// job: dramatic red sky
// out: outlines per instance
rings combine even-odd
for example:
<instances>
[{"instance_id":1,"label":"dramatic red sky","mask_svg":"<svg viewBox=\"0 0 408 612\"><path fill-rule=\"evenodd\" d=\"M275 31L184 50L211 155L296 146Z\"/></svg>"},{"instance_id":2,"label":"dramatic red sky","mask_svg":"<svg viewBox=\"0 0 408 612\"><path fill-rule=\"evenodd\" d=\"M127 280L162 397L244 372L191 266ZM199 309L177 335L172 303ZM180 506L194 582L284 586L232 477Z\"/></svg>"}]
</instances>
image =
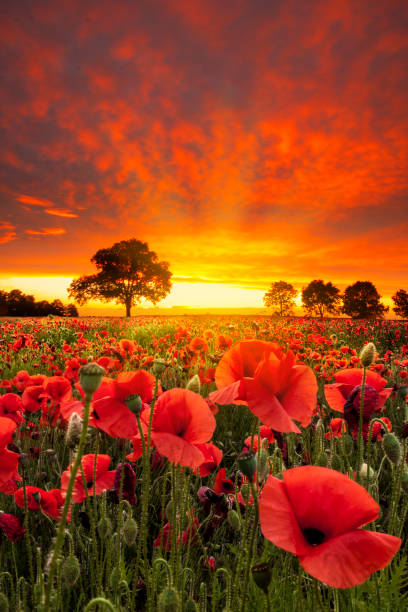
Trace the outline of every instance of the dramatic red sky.
<instances>
[{"instance_id":1,"label":"dramatic red sky","mask_svg":"<svg viewBox=\"0 0 408 612\"><path fill-rule=\"evenodd\" d=\"M174 291L165 304L188 306L261 306L263 294L272 281L284 279L300 288L314 278L330 280L342 288L357 280L373 280L382 295L388 298L397 288L408 288L408 142L407 117L408 3L404 0L228 0L53 0L2 2L0 17L2 90L0 128L0 287L18 287L35 295L67 298L65 288L73 277L95 271L89 260L98 249L132 237L146 241L173 270Z\"/></svg>"}]
</instances>

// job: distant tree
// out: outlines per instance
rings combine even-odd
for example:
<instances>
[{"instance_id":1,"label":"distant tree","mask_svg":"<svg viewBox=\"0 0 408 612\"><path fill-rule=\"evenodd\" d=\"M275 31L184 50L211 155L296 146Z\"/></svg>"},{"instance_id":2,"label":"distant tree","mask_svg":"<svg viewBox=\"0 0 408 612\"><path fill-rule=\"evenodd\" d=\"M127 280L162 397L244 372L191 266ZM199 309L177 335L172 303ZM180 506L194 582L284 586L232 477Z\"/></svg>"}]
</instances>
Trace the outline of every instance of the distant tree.
<instances>
[{"instance_id":1,"label":"distant tree","mask_svg":"<svg viewBox=\"0 0 408 612\"><path fill-rule=\"evenodd\" d=\"M295 303L295 299L297 295L297 291L291 284L284 281L277 281L272 283L270 288L264 296L263 300L266 307L278 306L279 310L278 313L281 317L290 314Z\"/></svg>"},{"instance_id":2,"label":"distant tree","mask_svg":"<svg viewBox=\"0 0 408 612\"><path fill-rule=\"evenodd\" d=\"M396 315L407 320L408 316L408 295L407 291L403 289L399 289L392 297L394 304L393 309Z\"/></svg>"},{"instance_id":3,"label":"distant tree","mask_svg":"<svg viewBox=\"0 0 408 612\"><path fill-rule=\"evenodd\" d=\"M53 314L52 307L50 303L46 300L41 300L41 301L35 303L35 312L36 316L46 317L47 316Z\"/></svg>"},{"instance_id":4,"label":"distant tree","mask_svg":"<svg viewBox=\"0 0 408 612\"><path fill-rule=\"evenodd\" d=\"M55 315L56 316L61 316L61 317L65 316L65 308L63 304L60 299L55 299L50 305L52 310L51 314Z\"/></svg>"},{"instance_id":5,"label":"distant tree","mask_svg":"<svg viewBox=\"0 0 408 612\"><path fill-rule=\"evenodd\" d=\"M389 309L380 302L381 297L376 288L370 281L359 281L346 288L343 299L343 312L354 319L371 319L382 318Z\"/></svg>"},{"instance_id":6,"label":"distant tree","mask_svg":"<svg viewBox=\"0 0 408 612\"><path fill-rule=\"evenodd\" d=\"M3 316L8 314L8 304L7 297L8 299L8 294L6 291L0 290L0 316Z\"/></svg>"},{"instance_id":7,"label":"distant tree","mask_svg":"<svg viewBox=\"0 0 408 612\"><path fill-rule=\"evenodd\" d=\"M69 317L78 317L79 315L77 308L74 304L69 304L64 307L64 316Z\"/></svg>"},{"instance_id":8,"label":"distant tree","mask_svg":"<svg viewBox=\"0 0 408 612\"><path fill-rule=\"evenodd\" d=\"M83 276L73 281L68 289L68 293L79 305L83 305L92 299L108 302L114 300L118 303L125 305L127 318L131 315L131 308L143 298L154 304L163 299L169 292L171 288L171 274L168 262L159 262L157 255L154 251L150 251L147 244L135 239L115 243L112 247L99 250L90 261L95 264L98 271L95 275Z\"/></svg>"},{"instance_id":9,"label":"distant tree","mask_svg":"<svg viewBox=\"0 0 408 612\"><path fill-rule=\"evenodd\" d=\"M323 317L326 313L335 314L338 310L341 299L340 290L329 281L325 284L323 280L312 280L302 291L302 300L304 307L309 314Z\"/></svg>"}]
</instances>

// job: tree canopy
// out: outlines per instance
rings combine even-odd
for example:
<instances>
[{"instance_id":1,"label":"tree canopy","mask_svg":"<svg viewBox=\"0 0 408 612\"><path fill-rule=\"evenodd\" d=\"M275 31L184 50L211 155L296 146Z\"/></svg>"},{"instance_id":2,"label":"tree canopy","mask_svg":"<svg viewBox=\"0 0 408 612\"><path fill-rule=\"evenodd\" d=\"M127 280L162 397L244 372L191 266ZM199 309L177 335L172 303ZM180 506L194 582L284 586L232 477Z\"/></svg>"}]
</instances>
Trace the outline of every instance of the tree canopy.
<instances>
[{"instance_id":1,"label":"tree canopy","mask_svg":"<svg viewBox=\"0 0 408 612\"><path fill-rule=\"evenodd\" d=\"M74 304L65 305L58 299L53 300L51 303L45 300L36 301L33 295L27 295L18 289L14 289L9 292L0 290L0 315L5 316L30 317L51 315L65 317L78 317L78 312Z\"/></svg>"},{"instance_id":2,"label":"tree canopy","mask_svg":"<svg viewBox=\"0 0 408 612\"><path fill-rule=\"evenodd\" d=\"M343 299L343 312L354 319L369 319L382 318L389 309L380 302L381 297L376 288L370 281L358 281L346 288Z\"/></svg>"},{"instance_id":3,"label":"tree canopy","mask_svg":"<svg viewBox=\"0 0 408 612\"><path fill-rule=\"evenodd\" d=\"M341 299L340 290L329 281L325 284L323 280L312 280L302 291L302 301L305 309L309 314L323 317L326 313L335 314L338 310Z\"/></svg>"},{"instance_id":4,"label":"tree canopy","mask_svg":"<svg viewBox=\"0 0 408 612\"><path fill-rule=\"evenodd\" d=\"M67 293L80 305L85 305L90 299L108 302L115 300L119 304L124 304L126 308L126 317L130 316L132 307L139 303L142 298L154 304L162 300L169 292L171 288L171 273L167 262L160 262L157 255L154 251L150 251L147 244L136 239L131 239L115 243L112 247L101 249L90 259L95 265L98 271L95 275L82 276L72 281Z\"/></svg>"},{"instance_id":5,"label":"tree canopy","mask_svg":"<svg viewBox=\"0 0 408 612\"><path fill-rule=\"evenodd\" d=\"M404 319L408 318L408 295L407 291L403 289L399 289L392 297L394 304L393 309L396 315Z\"/></svg>"},{"instance_id":6,"label":"tree canopy","mask_svg":"<svg viewBox=\"0 0 408 612\"><path fill-rule=\"evenodd\" d=\"M297 291L291 284L284 281L277 281L272 283L270 289L264 294L263 300L266 307L278 306L279 310L278 313L281 317L290 314L295 303L295 299L297 295Z\"/></svg>"}]
</instances>

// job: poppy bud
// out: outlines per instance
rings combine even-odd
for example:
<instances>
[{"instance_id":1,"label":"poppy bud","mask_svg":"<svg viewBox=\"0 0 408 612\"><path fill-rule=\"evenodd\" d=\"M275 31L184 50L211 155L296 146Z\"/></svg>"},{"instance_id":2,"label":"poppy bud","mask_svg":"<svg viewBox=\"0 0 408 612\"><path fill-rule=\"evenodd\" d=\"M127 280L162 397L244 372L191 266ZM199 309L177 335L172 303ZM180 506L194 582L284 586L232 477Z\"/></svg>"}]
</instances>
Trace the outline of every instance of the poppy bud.
<instances>
[{"instance_id":1,"label":"poppy bud","mask_svg":"<svg viewBox=\"0 0 408 612\"><path fill-rule=\"evenodd\" d=\"M140 414L140 412L142 408L142 401L139 394L131 394L125 399L125 403L128 408L132 412L136 415Z\"/></svg>"},{"instance_id":2,"label":"poppy bud","mask_svg":"<svg viewBox=\"0 0 408 612\"><path fill-rule=\"evenodd\" d=\"M196 373L188 382L186 386L186 390L187 389L194 392L198 394L200 394L201 388L201 382L199 377Z\"/></svg>"},{"instance_id":3,"label":"poppy bud","mask_svg":"<svg viewBox=\"0 0 408 612\"><path fill-rule=\"evenodd\" d=\"M327 454L323 451L321 452L320 452L317 458L316 465L323 467L327 467L328 465L328 459Z\"/></svg>"},{"instance_id":4,"label":"poppy bud","mask_svg":"<svg viewBox=\"0 0 408 612\"><path fill-rule=\"evenodd\" d=\"M360 472L359 472L361 480L367 481L368 479L368 474L370 475L370 479L372 479L376 474L373 468L371 466L370 469L367 463L363 463L360 468Z\"/></svg>"},{"instance_id":5,"label":"poppy bud","mask_svg":"<svg viewBox=\"0 0 408 612\"><path fill-rule=\"evenodd\" d=\"M167 587L161 594L158 601L158 608L159 612L178 612L180 605L180 598L178 592L172 587Z\"/></svg>"},{"instance_id":6,"label":"poppy bud","mask_svg":"<svg viewBox=\"0 0 408 612\"><path fill-rule=\"evenodd\" d=\"M193 599L190 598L186 603L185 606L184 611L187 612L198 612L198 607L196 603Z\"/></svg>"},{"instance_id":7,"label":"poppy bud","mask_svg":"<svg viewBox=\"0 0 408 612\"><path fill-rule=\"evenodd\" d=\"M73 413L69 419L66 433L65 438L66 443L69 448L74 448L78 445L82 431L82 425L83 421L81 417L77 413Z\"/></svg>"},{"instance_id":8,"label":"poppy bud","mask_svg":"<svg viewBox=\"0 0 408 612\"><path fill-rule=\"evenodd\" d=\"M374 343L370 342L369 341L362 349L360 353L359 358L361 363L364 368L369 367L373 362L375 358L376 350Z\"/></svg>"},{"instance_id":9,"label":"poppy bud","mask_svg":"<svg viewBox=\"0 0 408 612\"><path fill-rule=\"evenodd\" d=\"M83 365L79 370L79 378L81 386L85 394L92 395L99 387L102 381L102 378L105 374L105 369L98 364L93 362Z\"/></svg>"},{"instance_id":10,"label":"poppy bud","mask_svg":"<svg viewBox=\"0 0 408 612\"><path fill-rule=\"evenodd\" d=\"M112 571L110 577L110 582L111 588L115 591L117 590L120 582L122 578L122 574L121 569L119 566L115 566Z\"/></svg>"},{"instance_id":11,"label":"poppy bud","mask_svg":"<svg viewBox=\"0 0 408 612\"><path fill-rule=\"evenodd\" d=\"M389 461L395 465L399 464L401 457L401 449L399 441L393 433L387 433L384 437L382 442L384 451Z\"/></svg>"},{"instance_id":12,"label":"poppy bud","mask_svg":"<svg viewBox=\"0 0 408 612\"><path fill-rule=\"evenodd\" d=\"M331 469L341 472L342 470L342 463L340 457L336 454L334 454L331 459Z\"/></svg>"},{"instance_id":13,"label":"poppy bud","mask_svg":"<svg viewBox=\"0 0 408 612\"><path fill-rule=\"evenodd\" d=\"M241 492L240 490L243 499L244 499L245 504L247 504L249 500L250 496L250 491L248 483L241 486Z\"/></svg>"},{"instance_id":14,"label":"poppy bud","mask_svg":"<svg viewBox=\"0 0 408 612\"><path fill-rule=\"evenodd\" d=\"M7 597L4 593L0 593L0 610L3 612L8 612L9 610L9 601Z\"/></svg>"},{"instance_id":15,"label":"poppy bud","mask_svg":"<svg viewBox=\"0 0 408 612\"><path fill-rule=\"evenodd\" d=\"M153 360L153 372L156 377L160 377L168 366L169 365L165 360L161 358L158 358Z\"/></svg>"},{"instance_id":16,"label":"poppy bud","mask_svg":"<svg viewBox=\"0 0 408 612\"><path fill-rule=\"evenodd\" d=\"M131 546L135 542L138 532L138 526L135 520L130 516L125 522L123 528L123 537L127 545L127 546Z\"/></svg>"},{"instance_id":17,"label":"poppy bud","mask_svg":"<svg viewBox=\"0 0 408 612\"><path fill-rule=\"evenodd\" d=\"M238 456L238 465L241 472L251 480L252 480L257 468L257 460L255 452L245 448Z\"/></svg>"},{"instance_id":18,"label":"poppy bud","mask_svg":"<svg viewBox=\"0 0 408 612\"><path fill-rule=\"evenodd\" d=\"M212 556L211 555L208 559L208 566L211 572L214 572L216 563L215 560L216 559Z\"/></svg>"},{"instance_id":19,"label":"poppy bud","mask_svg":"<svg viewBox=\"0 0 408 612\"><path fill-rule=\"evenodd\" d=\"M110 535L112 531L112 524L110 520L107 516L103 516L98 523L97 527L98 533L99 535L102 540L110 536Z\"/></svg>"},{"instance_id":20,"label":"poppy bud","mask_svg":"<svg viewBox=\"0 0 408 612\"><path fill-rule=\"evenodd\" d=\"M61 575L67 587L73 587L76 583L79 578L80 574L80 565L77 557L73 555L69 555L63 562L61 569Z\"/></svg>"},{"instance_id":21,"label":"poppy bud","mask_svg":"<svg viewBox=\"0 0 408 612\"><path fill-rule=\"evenodd\" d=\"M251 568L252 576L256 585L266 593L267 593L269 585L271 581L272 577L272 572L269 563L262 563L256 565Z\"/></svg>"},{"instance_id":22,"label":"poppy bud","mask_svg":"<svg viewBox=\"0 0 408 612\"><path fill-rule=\"evenodd\" d=\"M343 450L346 455L351 455L353 451L354 445L354 443L351 435L349 434L343 434L342 438Z\"/></svg>"},{"instance_id":23,"label":"poppy bud","mask_svg":"<svg viewBox=\"0 0 408 612\"><path fill-rule=\"evenodd\" d=\"M39 505L41 501L41 495L40 491L36 491L32 493L33 500L34 499Z\"/></svg>"},{"instance_id":24,"label":"poppy bud","mask_svg":"<svg viewBox=\"0 0 408 612\"><path fill-rule=\"evenodd\" d=\"M237 532L241 530L241 522L238 513L234 510L233 509L228 512L227 516L227 520L230 525L234 531L238 531Z\"/></svg>"},{"instance_id":25,"label":"poppy bud","mask_svg":"<svg viewBox=\"0 0 408 612\"><path fill-rule=\"evenodd\" d=\"M263 448L262 448L259 453L258 471L258 478L259 482L262 482L266 478L269 473L269 463L268 459L269 459L267 451Z\"/></svg>"}]
</instances>

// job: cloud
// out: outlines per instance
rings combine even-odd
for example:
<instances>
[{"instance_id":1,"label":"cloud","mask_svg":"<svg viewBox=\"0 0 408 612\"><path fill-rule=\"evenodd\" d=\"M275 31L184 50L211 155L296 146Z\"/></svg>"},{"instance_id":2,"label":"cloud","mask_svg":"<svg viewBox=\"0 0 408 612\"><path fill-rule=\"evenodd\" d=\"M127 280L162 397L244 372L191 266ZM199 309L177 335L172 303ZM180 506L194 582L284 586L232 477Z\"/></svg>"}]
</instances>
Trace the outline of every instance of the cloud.
<instances>
[{"instance_id":1,"label":"cloud","mask_svg":"<svg viewBox=\"0 0 408 612\"><path fill-rule=\"evenodd\" d=\"M16 239L17 235L15 231L15 226L10 223L6 221L0 221L0 244L5 244L11 241Z\"/></svg>"},{"instance_id":2,"label":"cloud","mask_svg":"<svg viewBox=\"0 0 408 612\"><path fill-rule=\"evenodd\" d=\"M30 205L37 206L46 207L53 206L53 204L50 200L36 198L28 195L20 195L16 197L16 200L22 203Z\"/></svg>"},{"instance_id":3,"label":"cloud","mask_svg":"<svg viewBox=\"0 0 408 612\"><path fill-rule=\"evenodd\" d=\"M78 217L78 215L66 209L51 208L49 209L45 209L44 213L45 212L48 214L56 216L70 218L74 218Z\"/></svg>"},{"instance_id":4,"label":"cloud","mask_svg":"<svg viewBox=\"0 0 408 612\"><path fill-rule=\"evenodd\" d=\"M56 227L58 228L44 228L40 230L36 230L28 229L25 230L25 233L31 235L55 236L65 234L66 230L64 228L60 228Z\"/></svg>"}]
</instances>

